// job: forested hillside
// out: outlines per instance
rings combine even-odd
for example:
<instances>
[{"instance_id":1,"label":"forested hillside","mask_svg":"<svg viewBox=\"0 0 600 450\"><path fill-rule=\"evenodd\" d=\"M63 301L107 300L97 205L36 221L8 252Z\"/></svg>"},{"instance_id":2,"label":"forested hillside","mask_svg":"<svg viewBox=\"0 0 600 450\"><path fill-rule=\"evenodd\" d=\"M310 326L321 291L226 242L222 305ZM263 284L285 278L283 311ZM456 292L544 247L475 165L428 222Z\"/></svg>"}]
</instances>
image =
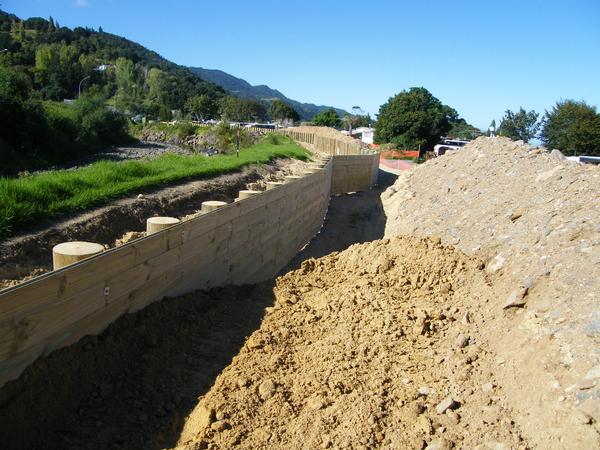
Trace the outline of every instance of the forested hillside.
<instances>
[{"instance_id":1,"label":"forested hillside","mask_svg":"<svg viewBox=\"0 0 600 450\"><path fill-rule=\"evenodd\" d=\"M129 140L127 117L140 114L150 119L166 120L185 114L187 105L196 98L215 106L225 95L224 90L216 85L202 80L185 68L168 61L156 53L126 39L98 30L63 27L53 19L33 18L24 20L0 10L0 151L1 173L8 174L21 170L41 167ZM64 99L75 100L65 104Z\"/></svg>"},{"instance_id":2,"label":"forested hillside","mask_svg":"<svg viewBox=\"0 0 600 450\"><path fill-rule=\"evenodd\" d=\"M27 74L31 79L33 88L40 99L61 101L65 98L75 98L78 94L79 83L84 77L89 76L84 85L85 91L94 86L104 94L111 97L117 95L117 106L152 112L163 108L171 110L182 109L187 99L193 95L206 94L215 97L223 96L224 90L212 83L206 82L193 75L187 68L177 65L138 44L121 37L107 33L79 27L73 30L60 26L54 19L33 18L22 20L13 15L0 11L0 49L6 49L2 56L2 66L10 66Z\"/></svg>"}]
</instances>

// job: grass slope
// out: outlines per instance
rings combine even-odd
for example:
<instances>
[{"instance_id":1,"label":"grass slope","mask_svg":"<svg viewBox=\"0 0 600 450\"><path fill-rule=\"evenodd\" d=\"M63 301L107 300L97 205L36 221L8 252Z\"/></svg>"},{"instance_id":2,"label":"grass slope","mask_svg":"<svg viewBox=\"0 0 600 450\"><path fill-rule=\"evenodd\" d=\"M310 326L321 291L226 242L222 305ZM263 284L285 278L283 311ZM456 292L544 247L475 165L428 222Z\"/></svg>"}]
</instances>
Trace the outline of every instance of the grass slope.
<instances>
[{"instance_id":1,"label":"grass slope","mask_svg":"<svg viewBox=\"0 0 600 450\"><path fill-rule=\"evenodd\" d=\"M223 155L208 157L197 155L188 156L168 154L149 160L116 162L108 161L101 161L76 170L52 171L16 179L0 178L0 238L12 235L18 226L29 223L39 218L45 218L104 204L112 199L148 188L188 178L205 178L235 171L253 163L266 163L278 158L289 158L306 159L307 154L305 150L290 141L280 144L278 140L266 140L256 145L240 151L240 156L232 155Z\"/></svg>"}]
</instances>

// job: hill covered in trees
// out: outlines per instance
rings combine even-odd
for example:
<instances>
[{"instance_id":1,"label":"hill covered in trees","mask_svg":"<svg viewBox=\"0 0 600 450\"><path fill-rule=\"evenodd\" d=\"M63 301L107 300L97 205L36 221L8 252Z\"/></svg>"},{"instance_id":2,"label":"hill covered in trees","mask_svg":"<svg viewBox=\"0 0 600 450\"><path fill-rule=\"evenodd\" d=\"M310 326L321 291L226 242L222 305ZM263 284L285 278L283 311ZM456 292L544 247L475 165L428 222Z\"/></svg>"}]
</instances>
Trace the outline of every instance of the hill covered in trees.
<instances>
[{"instance_id":1,"label":"hill covered in trees","mask_svg":"<svg viewBox=\"0 0 600 450\"><path fill-rule=\"evenodd\" d=\"M124 38L98 30L77 27L73 29L61 26L56 20L36 17L24 20L12 14L0 11L0 171L4 174L13 174L21 170L40 168L129 140L127 118L139 114L150 119L167 120L185 115L194 98L216 106L227 96L224 90L215 84L202 80L186 68L172 63L154 52Z\"/></svg>"},{"instance_id":2,"label":"hill covered in trees","mask_svg":"<svg viewBox=\"0 0 600 450\"><path fill-rule=\"evenodd\" d=\"M277 90L265 85L252 85L243 79L238 78L220 70L207 69L199 67L191 67L190 69L202 79L215 83L233 95L244 98L248 98L270 103L275 99L283 101L292 107L299 115L302 120L310 121L318 113L328 110L331 106L325 106L308 103L302 103L288 98L284 94ZM347 114L347 112L338 108L334 108L340 117Z\"/></svg>"},{"instance_id":3,"label":"hill covered in trees","mask_svg":"<svg viewBox=\"0 0 600 450\"><path fill-rule=\"evenodd\" d=\"M224 90L215 84L200 79L183 66L179 66L138 44L118 36L98 30L78 27L72 30L61 26L53 19L33 18L22 20L14 15L0 11L0 49L5 49L0 65L11 67L28 75L34 95L42 100L61 100L78 96L81 79L89 76L82 85L84 90L94 89L109 97L116 97L116 106L154 115L171 110L183 110L185 103L189 97L202 94L217 98L224 95Z\"/></svg>"}]
</instances>

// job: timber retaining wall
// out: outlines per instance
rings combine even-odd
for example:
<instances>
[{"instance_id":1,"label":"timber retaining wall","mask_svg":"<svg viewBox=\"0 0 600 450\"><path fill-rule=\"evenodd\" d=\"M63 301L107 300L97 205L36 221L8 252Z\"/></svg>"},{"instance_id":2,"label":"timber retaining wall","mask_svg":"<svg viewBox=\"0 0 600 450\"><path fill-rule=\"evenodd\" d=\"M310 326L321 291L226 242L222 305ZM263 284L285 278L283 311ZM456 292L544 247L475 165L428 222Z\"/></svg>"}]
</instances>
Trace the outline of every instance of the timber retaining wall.
<instances>
[{"instance_id":1,"label":"timber retaining wall","mask_svg":"<svg viewBox=\"0 0 600 450\"><path fill-rule=\"evenodd\" d=\"M98 334L123 314L138 311L153 302L193 291L231 284L251 284L273 277L320 231L327 209L330 195L368 189L375 179L374 160L378 155L335 156L320 170L294 181L224 206L162 231L28 281L0 293L0 386L19 376L26 367L39 357L78 341L85 335ZM312 134L307 139L317 143L320 137Z\"/></svg>"}]
</instances>

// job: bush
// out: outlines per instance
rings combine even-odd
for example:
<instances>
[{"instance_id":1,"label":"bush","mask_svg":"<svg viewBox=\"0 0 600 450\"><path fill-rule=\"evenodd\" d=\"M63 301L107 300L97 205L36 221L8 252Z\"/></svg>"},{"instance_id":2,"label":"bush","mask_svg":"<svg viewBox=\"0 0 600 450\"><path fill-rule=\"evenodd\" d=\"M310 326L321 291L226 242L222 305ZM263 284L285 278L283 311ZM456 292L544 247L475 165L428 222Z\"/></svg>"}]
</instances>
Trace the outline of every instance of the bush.
<instances>
[{"instance_id":1,"label":"bush","mask_svg":"<svg viewBox=\"0 0 600 450\"><path fill-rule=\"evenodd\" d=\"M74 105L74 114L73 118L76 126L76 141L82 148L86 147L91 150L96 150L106 146L120 143L128 139L127 130L127 122L125 118L122 114L107 109L104 100L100 95L94 96L84 96L77 100Z\"/></svg>"},{"instance_id":2,"label":"bush","mask_svg":"<svg viewBox=\"0 0 600 450\"><path fill-rule=\"evenodd\" d=\"M541 140L549 149L557 148L567 155L581 155L600 156L600 113L596 112L596 107L588 105L583 101L566 100L558 102L550 112L546 112L542 122Z\"/></svg>"},{"instance_id":3,"label":"bush","mask_svg":"<svg viewBox=\"0 0 600 450\"><path fill-rule=\"evenodd\" d=\"M178 123L175 125L176 133L177 137L180 139L184 139L195 134L196 134L196 126L188 122L180 122L182 123Z\"/></svg>"},{"instance_id":4,"label":"bush","mask_svg":"<svg viewBox=\"0 0 600 450\"><path fill-rule=\"evenodd\" d=\"M219 149L226 153L231 153L237 149L238 139L238 132L239 134L239 148L246 148L252 145L252 138L247 129L243 128L233 128L226 122L220 122L214 129L217 140L217 144Z\"/></svg>"},{"instance_id":5,"label":"bush","mask_svg":"<svg viewBox=\"0 0 600 450\"><path fill-rule=\"evenodd\" d=\"M277 133L269 133L263 138L261 142L266 144L277 145L281 145L288 144L292 142L291 138L288 137L284 135Z\"/></svg>"}]
</instances>

